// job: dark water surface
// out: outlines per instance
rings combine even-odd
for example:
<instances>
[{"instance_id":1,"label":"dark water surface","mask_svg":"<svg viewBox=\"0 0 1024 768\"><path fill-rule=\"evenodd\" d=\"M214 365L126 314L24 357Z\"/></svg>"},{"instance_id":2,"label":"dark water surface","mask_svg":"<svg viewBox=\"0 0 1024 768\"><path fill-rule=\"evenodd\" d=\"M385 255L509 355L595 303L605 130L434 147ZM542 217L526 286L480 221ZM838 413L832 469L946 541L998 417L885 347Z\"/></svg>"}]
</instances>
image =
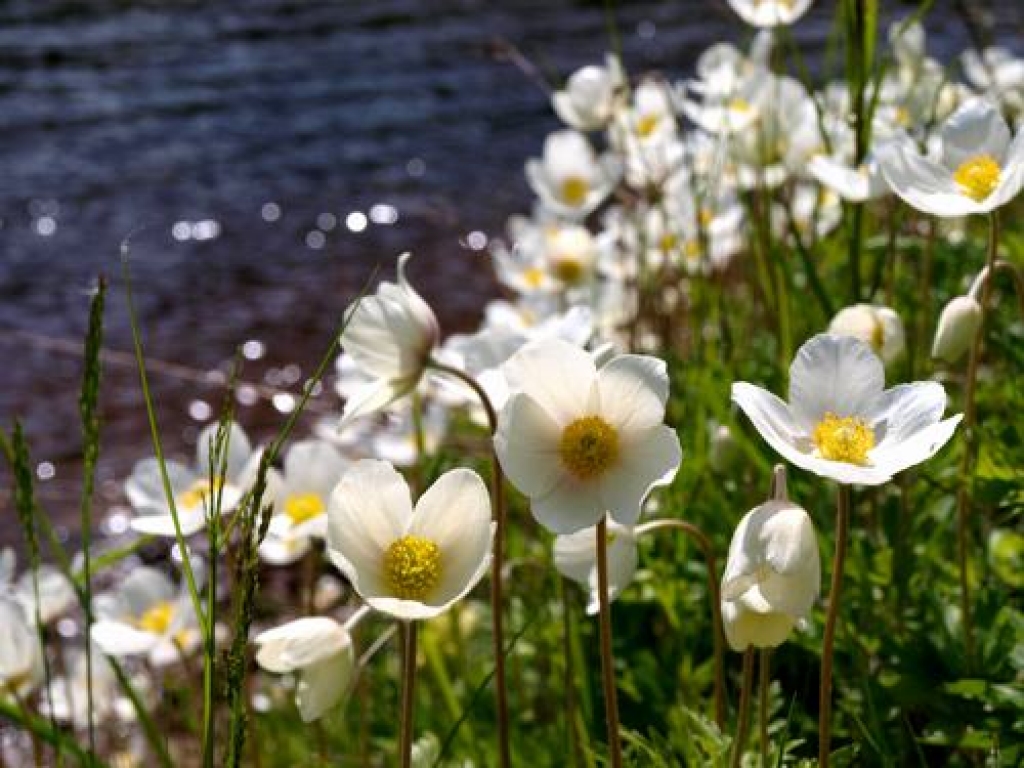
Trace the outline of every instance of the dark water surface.
<instances>
[{"instance_id":1,"label":"dark water surface","mask_svg":"<svg viewBox=\"0 0 1024 768\"><path fill-rule=\"evenodd\" d=\"M244 379L292 389L312 370L345 306L379 260L390 270L399 251L415 251L411 274L450 329L470 327L494 289L481 245L530 200L520 168L556 124L542 88L517 63L510 45L545 74L562 76L587 63L600 61L609 43L602 2L442 0L377 0L373 2L227 1L7 0L0 10L0 425L22 417L33 447L42 501L68 522L76 509L80 451L76 398L81 365L76 353L84 326L90 289L100 272L111 279L103 404L102 517L134 460L151 452L134 370L117 352L131 349L117 247L130 232L137 303L151 357L184 366L153 371L158 408L171 454L190 453L189 440L223 392L201 382L202 372L227 365L239 344L251 340ZM743 44L750 36L722 1L682 0L675 2L624 2L617 12L627 67L632 73L654 68L682 78L704 46L721 38ZM968 31L950 2L939 2L928 24L930 53L946 62L969 43ZM1022 3L1003 0L982 16L1001 43L1021 48ZM812 57L824 48L834 3L821 2L795 32ZM240 422L263 437L282 418L264 398L254 405L238 404ZM17 542L7 471L0 475L0 543ZM914 4L883 3L891 17L908 11Z\"/></svg>"}]
</instances>

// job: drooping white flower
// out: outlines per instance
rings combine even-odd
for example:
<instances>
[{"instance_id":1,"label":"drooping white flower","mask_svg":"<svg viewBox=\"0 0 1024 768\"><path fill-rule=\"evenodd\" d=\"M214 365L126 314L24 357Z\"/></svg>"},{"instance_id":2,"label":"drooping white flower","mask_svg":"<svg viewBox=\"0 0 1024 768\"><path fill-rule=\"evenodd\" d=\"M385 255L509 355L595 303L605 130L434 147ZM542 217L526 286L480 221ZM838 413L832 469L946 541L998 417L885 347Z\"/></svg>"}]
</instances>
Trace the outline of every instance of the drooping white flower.
<instances>
[{"instance_id":1,"label":"drooping white flower","mask_svg":"<svg viewBox=\"0 0 1024 768\"><path fill-rule=\"evenodd\" d=\"M608 53L604 66L588 65L574 72L568 79L564 88L552 94L552 105L557 115L570 127L583 131L599 130L605 128L613 117L618 101L626 83L625 74L617 56Z\"/></svg>"},{"instance_id":2,"label":"drooping white flower","mask_svg":"<svg viewBox=\"0 0 1024 768\"><path fill-rule=\"evenodd\" d=\"M362 297L355 306L341 340L342 349L371 380L352 394L345 404L340 428L344 429L356 418L380 410L414 389L422 377L431 353L438 343L440 335L438 322L431 308L411 286L405 276L405 267L411 255L405 252L398 259L398 283L382 281L375 295Z\"/></svg>"},{"instance_id":3,"label":"drooping white flower","mask_svg":"<svg viewBox=\"0 0 1024 768\"><path fill-rule=\"evenodd\" d=\"M588 215L611 193L620 175L617 162L611 155L596 156L593 149L583 134L572 130L561 130L551 134L545 139L542 159L532 158L526 163L526 174L529 184L544 206L553 213L573 219L580 219Z\"/></svg>"},{"instance_id":4,"label":"drooping white flower","mask_svg":"<svg viewBox=\"0 0 1024 768\"><path fill-rule=\"evenodd\" d=\"M533 516L554 533L571 533L596 524L607 513L623 526L637 522L643 501L654 487L670 483L682 459L678 435L663 423L669 383L665 363L651 356L619 355L599 367L590 354L566 342L552 339L528 344L504 365L512 396L501 411L494 440L495 450L509 480L530 499Z\"/></svg>"},{"instance_id":5,"label":"drooping white flower","mask_svg":"<svg viewBox=\"0 0 1024 768\"><path fill-rule=\"evenodd\" d=\"M444 474L412 505L409 488L402 476L387 461L365 460L355 463L334 490L329 504L328 554L334 564L344 573L363 600L376 610L404 620L428 619L441 613L463 597L480 581L491 560L493 529L488 491L477 474L467 469L455 469Z\"/></svg>"},{"instance_id":6,"label":"drooping white flower","mask_svg":"<svg viewBox=\"0 0 1024 768\"><path fill-rule=\"evenodd\" d=\"M728 0L730 7L747 23L758 28L768 28L791 25L804 15L813 3L813 0Z\"/></svg>"},{"instance_id":7,"label":"drooping white flower","mask_svg":"<svg viewBox=\"0 0 1024 768\"><path fill-rule=\"evenodd\" d=\"M946 405L946 393L937 382L914 382L884 390L884 366L868 345L852 337L821 333L803 344L790 367L789 403L761 388L741 381L732 385L732 400L744 411L760 434L778 453L797 466L842 483L872 485L885 483L896 473L929 459L951 438L963 414L940 421Z\"/></svg>"},{"instance_id":8,"label":"drooping white flower","mask_svg":"<svg viewBox=\"0 0 1024 768\"><path fill-rule=\"evenodd\" d=\"M732 650L743 651L750 645L760 648L775 647L788 637L793 627L806 619L820 591L821 578L819 553L812 522L804 509L788 501L773 500L760 505L746 514L737 527L731 540L726 568L722 580L722 614L726 638Z\"/></svg>"},{"instance_id":9,"label":"drooping white flower","mask_svg":"<svg viewBox=\"0 0 1024 768\"><path fill-rule=\"evenodd\" d=\"M1013 139L1000 111L990 102L974 98L963 105L940 127L941 155L938 160L920 154L910 142L894 142L878 156L883 173L896 194L917 210L940 217L949 217L988 213L1012 200L1024 185L1024 130Z\"/></svg>"},{"instance_id":10,"label":"drooping white flower","mask_svg":"<svg viewBox=\"0 0 1024 768\"><path fill-rule=\"evenodd\" d=\"M981 305L973 295L956 296L948 302L940 314L932 346L931 357L949 363L954 363L968 351L982 320Z\"/></svg>"},{"instance_id":11,"label":"drooping white flower","mask_svg":"<svg viewBox=\"0 0 1024 768\"><path fill-rule=\"evenodd\" d=\"M317 720L343 700L356 673L356 658L350 633L354 620L343 625L327 617L309 617L292 621L261 633L253 640L258 648L256 661L263 669L276 674L295 673L298 679L295 695L297 707L304 722Z\"/></svg>"},{"instance_id":12,"label":"drooping white flower","mask_svg":"<svg viewBox=\"0 0 1024 768\"><path fill-rule=\"evenodd\" d=\"M195 650L201 642L201 635L189 593L185 587L177 588L169 578L160 571L146 566L135 569L119 584L114 592L98 596L94 607L96 621L92 626L92 640L103 653L115 657L144 655L154 667L163 667L175 663Z\"/></svg>"},{"instance_id":13,"label":"drooping white flower","mask_svg":"<svg viewBox=\"0 0 1024 768\"><path fill-rule=\"evenodd\" d=\"M19 605L14 601L0 596L0 699L5 698L12 693L21 697L32 691L43 678L43 659L39 636Z\"/></svg>"},{"instance_id":14,"label":"drooping white flower","mask_svg":"<svg viewBox=\"0 0 1024 768\"><path fill-rule=\"evenodd\" d=\"M570 534L556 536L553 548L554 563L558 571L564 576L580 584L588 590L587 614L594 615L599 611L596 526L592 526ZM608 592L609 602L613 601L631 581L637 568L638 558L636 539L632 528L609 521L607 532L608 572Z\"/></svg>"},{"instance_id":15,"label":"drooping white flower","mask_svg":"<svg viewBox=\"0 0 1024 768\"><path fill-rule=\"evenodd\" d=\"M166 468L182 534L187 537L202 530L213 507L219 504L221 514L232 511L255 479L261 452L252 450L248 435L236 424L230 423L226 435L224 475L211 478L210 456L219 425L213 424L204 429L197 438L196 459L191 467L172 460L166 461ZM164 537L175 537L176 531L170 507L167 500L157 459L152 457L137 462L125 486L126 494L135 514L131 522L132 529L140 533ZM217 474L221 467L215 466L212 473Z\"/></svg>"},{"instance_id":16,"label":"drooping white flower","mask_svg":"<svg viewBox=\"0 0 1024 768\"><path fill-rule=\"evenodd\" d=\"M858 304L843 308L838 312L829 324L828 331L834 334L854 337L871 346L872 350L887 364L893 363L905 348L905 336L902 322L896 312L888 307L878 305Z\"/></svg>"}]
</instances>

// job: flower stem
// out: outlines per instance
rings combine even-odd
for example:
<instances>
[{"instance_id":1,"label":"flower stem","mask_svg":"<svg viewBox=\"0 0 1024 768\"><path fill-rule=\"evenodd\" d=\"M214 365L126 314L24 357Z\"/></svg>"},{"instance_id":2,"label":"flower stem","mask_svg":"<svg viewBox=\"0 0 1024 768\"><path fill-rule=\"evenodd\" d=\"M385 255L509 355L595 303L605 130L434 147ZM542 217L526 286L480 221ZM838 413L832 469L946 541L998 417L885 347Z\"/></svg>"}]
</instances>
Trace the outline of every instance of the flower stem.
<instances>
[{"instance_id":1,"label":"flower stem","mask_svg":"<svg viewBox=\"0 0 1024 768\"><path fill-rule=\"evenodd\" d=\"M991 276L994 271L998 249L999 223L997 210L989 214L989 231L986 266L990 277L982 282L980 302L981 319L971 344L964 388L964 447L961 457L956 503L958 564L959 576L961 617L964 637L965 656L968 668L972 665L974 654L974 643L968 567L968 552L969 540L968 518L970 511L971 472L977 445L975 395L985 324L990 308L992 293L992 283Z\"/></svg>"},{"instance_id":2,"label":"flower stem","mask_svg":"<svg viewBox=\"0 0 1024 768\"><path fill-rule=\"evenodd\" d=\"M610 605L608 594L607 521L607 517L603 517L596 527L600 639L601 663L610 764L611 768L622 768L622 753L619 732L619 721L617 697L612 649Z\"/></svg>"},{"instance_id":3,"label":"flower stem","mask_svg":"<svg viewBox=\"0 0 1024 768\"><path fill-rule=\"evenodd\" d=\"M840 485L837 492L836 537L828 606L823 640L819 703L819 768L828 768L830 752L832 674L834 641L841 593L842 574L847 544L851 499L851 491L848 485Z\"/></svg>"},{"instance_id":4,"label":"flower stem","mask_svg":"<svg viewBox=\"0 0 1024 768\"><path fill-rule=\"evenodd\" d=\"M402 768L411 768L414 703L414 693L416 678L416 661L417 657L416 644L417 625L413 620L402 623L402 677L399 755Z\"/></svg>"},{"instance_id":5,"label":"flower stem","mask_svg":"<svg viewBox=\"0 0 1024 768\"><path fill-rule=\"evenodd\" d=\"M744 653L741 690L738 714L738 719L730 763L731 768L738 768L741 764L749 723L751 692L753 685L753 672L755 653L753 646L748 646Z\"/></svg>"},{"instance_id":6,"label":"flower stem","mask_svg":"<svg viewBox=\"0 0 1024 768\"><path fill-rule=\"evenodd\" d=\"M761 648L759 656L759 734L760 764L761 768L767 768L768 764L769 748L768 730L769 714L770 659L771 653L771 648Z\"/></svg>"},{"instance_id":7,"label":"flower stem","mask_svg":"<svg viewBox=\"0 0 1024 768\"><path fill-rule=\"evenodd\" d=\"M635 532L638 537L645 533L660 529L668 528L680 530L693 538L700 548L705 559L708 581L708 592L711 605L713 625L714 693L715 721L719 728L724 728L726 716L726 699L724 675L724 640L719 581L717 575L716 560L712 543L700 529L691 523L677 519L662 519L639 525Z\"/></svg>"},{"instance_id":8,"label":"flower stem","mask_svg":"<svg viewBox=\"0 0 1024 768\"><path fill-rule=\"evenodd\" d=\"M505 666L503 574L506 509L503 471L492 444L491 454L492 480L491 494L495 527L491 568L492 639L495 668L494 675L497 716L500 768L512 768L509 729L509 717ZM490 431L493 436L497 429L497 413L486 392L472 376L457 368L432 360L429 366L437 371L456 378L472 389L486 413Z\"/></svg>"}]
</instances>

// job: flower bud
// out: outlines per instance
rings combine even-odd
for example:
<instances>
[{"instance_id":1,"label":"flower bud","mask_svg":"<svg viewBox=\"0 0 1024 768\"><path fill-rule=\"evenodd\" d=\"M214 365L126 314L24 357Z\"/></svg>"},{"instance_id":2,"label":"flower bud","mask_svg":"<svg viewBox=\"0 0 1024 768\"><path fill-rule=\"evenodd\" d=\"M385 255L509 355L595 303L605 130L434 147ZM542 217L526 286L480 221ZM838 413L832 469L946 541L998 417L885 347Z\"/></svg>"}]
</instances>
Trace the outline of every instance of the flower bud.
<instances>
[{"instance_id":1,"label":"flower bud","mask_svg":"<svg viewBox=\"0 0 1024 768\"><path fill-rule=\"evenodd\" d=\"M982 316L980 304L971 296L959 296L952 299L942 310L933 342L931 356L948 363L955 363L970 346L981 323Z\"/></svg>"},{"instance_id":2,"label":"flower bud","mask_svg":"<svg viewBox=\"0 0 1024 768\"><path fill-rule=\"evenodd\" d=\"M830 333L856 338L871 346L875 353L887 364L891 363L901 354L905 347L905 337L902 323L896 312L887 307L875 305L859 304L841 309L832 320L828 329Z\"/></svg>"}]
</instances>

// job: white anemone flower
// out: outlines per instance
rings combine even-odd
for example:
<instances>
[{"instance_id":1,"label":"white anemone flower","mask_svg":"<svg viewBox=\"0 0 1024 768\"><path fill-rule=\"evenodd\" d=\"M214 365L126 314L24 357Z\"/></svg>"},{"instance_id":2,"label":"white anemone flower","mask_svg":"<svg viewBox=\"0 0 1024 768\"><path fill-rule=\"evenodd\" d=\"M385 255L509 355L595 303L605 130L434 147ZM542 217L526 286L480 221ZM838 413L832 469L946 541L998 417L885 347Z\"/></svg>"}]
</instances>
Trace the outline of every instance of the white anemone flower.
<instances>
[{"instance_id":1,"label":"white anemone flower","mask_svg":"<svg viewBox=\"0 0 1024 768\"><path fill-rule=\"evenodd\" d=\"M23 697L33 690L43 678L43 657L38 634L26 617L21 606L9 599L0 597L0 700L12 693L19 697Z\"/></svg>"},{"instance_id":2,"label":"white anemone flower","mask_svg":"<svg viewBox=\"0 0 1024 768\"><path fill-rule=\"evenodd\" d=\"M857 338L869 345L885 364L893 363L905 349L905 336L903 324L898 314L893 310L885 306L864 304L857 304L841 309L831 321L828 329L830 333Z\"/></svg>"},{"instance_id":3,"label":"white anemone flower","mask_svg":"<svg viewBox=\"0 0 1024 768\"><path fill-rule=\"evenodd\" d=\"M605 66L588 65L576 71L568 78L563 89L555 92L552 97L552 105L559 118L572 128L583 131L599 130L605 128L611 120L626 84L625 74L617 55L607 54Z\"/></svg>"},{"instance_id":4,"label":"white anemone flower","mask_svg":"<svg viewBox=\"0 0 1024 768\"><path fill-rule=\"evenodd\" d=\"M617 184L620 174L617 161L609 153L598 157L584 135L574 130L561 130L548 135L544 143L542 159L532 158L527 161L526 174L529 184L544 206L553 213L572 219L582 219L600 205Z\"/></svg>"},{"instance_id":5,"label":"white anemone flower","mask_svg":"<svg viewBox=\"0 0 1024 768\"><path fill-rule=\"evenodd\" d=\"M804 15L813 3L813 0L728 0L730 6L746 23L759 28L768 28L791 25Z\"/></svg>"},{"instance_id":6,"label":"white anemone flower","mask_svg":"<svg viewBox=\"0 0 1024 768\"><path fill-rule=\"evenodd\" d=\"M592 526L570 534L556 536L553 548L553 555L556 568L562 575L580 584L588 590L587 614L596 615L599 611L596 526ZM637 543L633 528L609 520L607 536L608 576L608 602L613 601L632 580L638 565Z\"/></svg>"},{"instance_id":7,"label":"white anemone flower","mask_svg":"<svg viewBox=\"0 0 1024 768\"><path fill-rule=\"evenodd\" d=\"M954 297L947 303L940 314L933 342L931 357L949 363L954 363L968 351L982 322L982 307L973 294Z\"/></svg>"},{"instance_id":8,"label":"white anemone flower","mask_svg":"<svg viewBox=\"0 0 1024 768\"><path fill-rule=\"evenodd\" d=\"M295 698L303 722L309 722L319 719L330 709L341 703L349 689L357 671L355 654L350 632L355 623L366 613L361 609L343 625L327 617L311 617L298 619L261 633L253 640L258 648L256 660L260 667L275 674L297 674Z\"/></svg>"},{"instance_id":9,"label":"white anemone flower","mask_svg":"<svg viewBox=\"0 0 1024 768\"><path fill-rule=\"evenodd\" d=\"M91 718L94 723L132 723L137 716L134 705L124 694L110 660L94 646L91 667L87 665L86 652L80 648L65 656L66 675L55 677L48 691L44 690L40 707L41 713L80 730L87 729ZM151 688L145 675L137 675L132 678L132 684L136 691L145 697L147 704L152 704ZM92 687L91 711L89 691L90 671Z\"/></svg>"},{"instance_id":10,"label":"white anemone flower","mask_svg":"<svg viewBox=\"0 0 1024 768\"><path fill-rule=\"evenodd\" d=\"M914 382L884 390L884 369L881 361L866 343L851 337L820 333L802 345L790 367L789 403L762 388L741 381L732 385L732 399L747 415L762 437L782 456L799 467L844 484L877 485L887 482L892 476L933 456L952 436L963 414L940 421L946 406L946 393L937 382Z\"/></svg>"},{"instance_id":11,"label":"white anemone flower","mask_svg":"<svg viewBox=\"0 0 1024 768\"><path fill-rule=\"evenodd\" d=\"M38 619L44 625L48 625L55 619L67 612L76 601L75 591L72 585L60 570L50 565L42 564L36 569L34 577L31 570L24 572L15 580L16 556L12 549L7 548L0 552L0 595L4 595L14 600L21 605L26 615L34 622L36 618L38 605ZM35 598L38 586L38 603Z\"/></svg>"},{"instance_id":12,"label":"white anemone flower","mask_svg":"<svg viewBox=\"0 0 1024 768\"><path fill-rule=\"evenodd\" d=\"M907 203L922 212L941 217L950 217L989 213L1013 199L1024 185L1024 130L1011 140L1010 130L997 107L988 101L973 99L962 105L940 128L941 156L939 161L920 155L910 142L895 142L879 156L882 170L893 191Z\"/></svg>"},{"instance_id":13,"label":"white anemone flower","mask_svg":"<svg viewBox=\"0 0 1024 768\"><path fill-rule=\"evenodd\" d=\"M274 565L286 565L296 562L308 551L312 540L325 538L327 525L326 510L330 492L343 474L349 463L333 446L323 440L304 440L292 444L284 455L283 472L274 482L268 483L273 501L273 513L266 537L259 547L259 554L264 561Z\"/></svg>"},{"instance_id":14,"label":"white anemone flower","mask_svg":"<svg viewBox=\"0 0 1024 768\"><path fill-rule=\"evenodd\" d=\"M213 424L204 429L197 439L196 460L190 467L172 460L165 463L182 534L187 537L200 531L205 527L210 508L219 502L221 514L233 510L255 479L261 452L252 450L248 436L236 423L228 426L224 475L211 480L210 454L219 425ZM125 486L126 494L135 514L131 522L132 529L139 533L165 537L176 537L174 521L165 493L158 461L154 456L137 462Z\"/></svg>"},{"instance_id":15,"label":"white anemone flower","mask_svg":"<svg viewBox=\"0 0 1024 768\"><path fill-rule=\"evenodd\" d=\"M832 190L845 200L853 202L862 202L881 198L889 194L891 189L882 172L875 155L869 155L865 162L855 168L839 158L825 155L817 155L812 157L807 167L808 173L821 184Z\"/></svg>"},{"instance_id":16,"label":"white anemone flower","mask_svg":"<svg viewBox=\"0 0 1024 768\"><path fill-rule=\"evenodd\" d=\"M760 505L746 514L737 527L731 540L726 568L722 580L722 607L724 631L730 647L736 651L744 651L750 645L761 648L778 646L788 637L793 627L804 623L820 591L821 573L818 547L811 519L805 510L789 501L773 500Z\"/></svg>"},{"instance_id":17,"label":"white anemone flower","mask_svg":"<svg viewBox=\"0 0 1024 768\"><path fill-rule=\"evenodd\" d=\"M677 433L663 423L669 383L665 362L651 356L617 355L599 367L589 353L563 341L552 339L530 343L505 363L505 374L513 394L500 413L494 440L496 453L509 480L530 499L533 516L554 533L571 533L598 523L606 513L622 525L633 525L639 517L642 503L653 488L672 482L682 457Z\"/></svg>"},{"instance_id":18,"label":"white anemone flower","mask_svg":"<svg viewBox=\"0 0 1024 768\"><path fill-rule=\"evenodd\" d=\"M346 401L339 429L343 429L358 417L381 410L414 389L420 381L432 352L439 342L440 332L436 316L430 307L408 282L405 275L405 268L411 255L405 252L398 259L397 284L382 280L375 295L362 297L355 306L341 340L342 348L360 370L371 377L371 381L360 388Z\"/></svg>"},{"instance_id":19,"label":"white anemone flower","mask_svg":"<svg viewBox=\"0 0 1024 768\"><path fill-rule=\"evenodd\" d=\"M117 588L116 592L97 597L95 608L97 620L92 626L92 640L103 653L116 657L145 655L154 667L165 667L192 653L200 645L201 635L188 590L183 586L178 589L164 573L149 567L140 567L132 571Z\"/></svg>"},{"instance_id":20,"label":"white anemone flower","mask_svg":"<svg viewBox=\"0 0 1024 768\"><path fill-rule=\"evenodd\" d=\"M490 564L494 531L488 492L481 478L469 469L455 469L444 474L419 498L414 509L407 483L390 463L365 459L353 465L333 491L329 504L328 554L366 603L376 610L403 620L429 619L445 611L466 595L480 580Z\"/></svg>"}]
</instances>

